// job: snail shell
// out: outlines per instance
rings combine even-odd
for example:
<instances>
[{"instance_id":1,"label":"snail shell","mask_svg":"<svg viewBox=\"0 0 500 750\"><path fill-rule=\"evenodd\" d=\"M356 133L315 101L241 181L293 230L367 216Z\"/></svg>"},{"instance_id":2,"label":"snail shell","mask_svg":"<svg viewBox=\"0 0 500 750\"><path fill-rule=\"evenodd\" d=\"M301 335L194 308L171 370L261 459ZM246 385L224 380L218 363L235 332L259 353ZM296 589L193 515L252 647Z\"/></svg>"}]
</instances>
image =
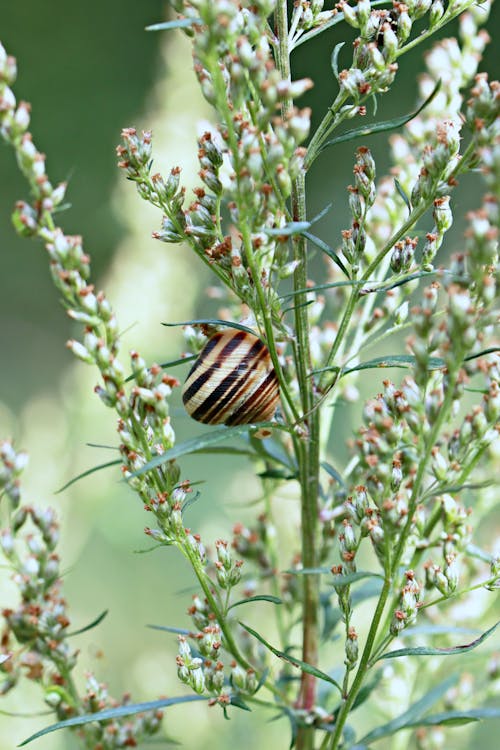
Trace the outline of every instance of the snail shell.
<instances>
[{"instance_id":1,"label":"snail shell","mask_svg":"<svg viewBox=\"0 0 500 750\"><path fill-rule=\"evenodd\" d=\"M192 418L203 423L232 425L256 423L271 420L279 400L279 389L278 380L272 364L269 351L263 342L256 336L249 332L232 329L227 329L214 335L208 340L191 369L182 390L183 402L187 411Z\"/></svg>"}]
</instances>

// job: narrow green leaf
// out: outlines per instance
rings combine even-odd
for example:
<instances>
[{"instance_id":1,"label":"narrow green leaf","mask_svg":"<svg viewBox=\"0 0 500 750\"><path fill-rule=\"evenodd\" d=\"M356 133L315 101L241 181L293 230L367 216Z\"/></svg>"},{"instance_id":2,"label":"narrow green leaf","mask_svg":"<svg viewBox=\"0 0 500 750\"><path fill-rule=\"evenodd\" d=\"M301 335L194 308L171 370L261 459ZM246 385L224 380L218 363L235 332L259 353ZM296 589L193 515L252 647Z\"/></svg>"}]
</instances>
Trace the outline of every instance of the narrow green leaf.
<instances>
[{"instance_id":1,"label":"narrow green leaf","mask_svg":"<svg viewBox=\"0 0 500 750\"><path fill-rule=\"evenodd\" d=\"M104 620L108 613L108 610L106 609L91 622L87 625L77 630L67 633L65 637L71 637L83 633L92 629L98 625Z\"/></svg>"},{"instance_id":2,"label":"narrow green leaf","mask_svg":"<svg viewBox=\"0 0 500 750\"><path fill-rule=\"evenodd\" d=\"M428 624L407 628L398 634L398 639L403 639L420 635L475 635L482 632L476 628L461 627L445 625L434 625Z\"/></svg>"},{"instance_id":3,"label":"narrow green leaf","mask_svg":"<svg viewBox=\"0 0 500 750\"><path fill-rule=\"evenodd\" d=\"M228 611L238 606L251 602L264 601L276 604L282 604L282 600L278 597L270 595L255 595L238 601L232 604L228 609Z\"/></svg>"},{"instance_id":4,"label":"narrow green leaf","mask_svg":"<svg viewBox=\"0 0 500 750\"><path fill-rule=\"evenodd\" d=\"M332 52L331 59L331 64L332 70L337 81L338 81L339 77L338 62L339 55L341 50L345 44L345 42L341 42L336 44Z\"/></svg>"},{"instance_id":5,"label":"narrow green leaf","mask_svg":"<svg viewBox=\"0 0 500 750\"><path fill-rule=\"evenodd\" d=\"M163 369L169 369L178 365L191 362L197 359L197 355L187 355L189 356L182 357L168 362L162 363L159 366ZM131 373L125 380L125 382L129 382L135 379L135 375Z\"/></svg>"},{"instance_id":6,"label":"narrow green leaf","mask_svg":"<svg viewBox=\"0 0 500 750\"><path fill-rule=\"evenodd\" d=\"M395 118L378 123L374 123L347 131L323 144L322 150L326 149L327 147L354 140L361 137L366 137L378 133L393 130L403 126L419 114L434 98L437 94L441 86L441 81L439 80L431 93L418 109L411 113Z\"/></svg>"},{"instance_id":7,"label":"narrow green leaf","mask_svg":"<svg viewBox=\"0 0 500 750\"><path fill-rule=\"evenodd\" d=\"M490 553L472 544L467 544L466 551L469 556L474 557L483 561L489 564L493 563L494 557Z\"/></svg>"},{"instance_id":8,"label":"narrow green leaf","mask_svg":"<svg viewBox=\"0 0 500 750\"><path fill-rule=\"evenodd\" d=\"M336 265L340 268L347 278L349 278L349 273L346 268L344 264L336 252L325 242L311 233L306 231L301 234L309 241L324 252Z\"/></svg>"},{"instance_id":9,"label":"narrow green leaf","mask_svg":"<svg viewBox=\"0 0 500 750\"><path fill-rule=\"evenodd\" d=\"M150 629L162 631L166 632L185 636L189 636L193 635L192 631L188 630L188 629L166 626L151 624L145 626Z\"/></svg>"},{"instance_id":10,"label":"narrow green leaf","mask_svg":"<svg viewBox=\"0 0 500 750\"><path fill-rule=\"evenodd\" d=\"M235 694L234 694L230 696L230 704L241 709L246 711L251 712L251 708L247 705L239 695Z\"/></svg>"},{"instance_id":11,"label":"narrow green leaf","mask_svg":"<svg viewBox=\"0 0 500 750\"><path fill-rule=\"evenodd\" d=\"M292 221L281 227L263 229L267 235L281 237L291 236L301 234L311 226L311 222L307 221Z\"/></svg>"},{"instance_id":12,"label":"narrow green leaf","mask_svg":"<svg viewBox=\"0 0 500 750\"><path fill-rule=\"evenodd\" d=\"M350 368L346 368L341 371L341 377L350 373L367 369L388 368L399 368L406 369L415 365L416 361L414 355L389 355L382 357L378 357L359 364ZM447 366L443 359L436 357L430 357L428 363L428 370L444 369ZM324 368L317 369L311 372L316 374L328 371L338 371L338 366L333 366Z\"/></svg>"},{"instance_id":13,"label":"narrow green leaf","mask_svg":"<svg viewBox=\"0 0 500 750\"><path fill-rule=\"evenodd\" d=\"M311 225L320 221L323 217L329 213L333 206L333 202L328 203L323 209L310 220Z\"/></svg>"},{"instance_id":14,"label":"narrow green leaf","mask_svg":"<svg viewBox=\"0 0 500 750\"><path fill-rule=\"evenodd\" d=\"M278 297L282 300L310 292L322 291L328 289L349 286L349 287L356 286L361 286L363 282L360 280L351 280L347 281L341 281L335 282L316 285L309 288L305 288L291 291Z\"/></svg>"},{"instance_id":15,"label":"narrow green leaf","mask_svg":"<svg viewBox=\"0 0 500 750\"><path fill-rule=\"evenodd\" d=\"M115 460L96 466L83 472L69 481L64 486L57 490L54 494L58 494L62 492L75 483L81 479L103 469L113 466L120 465L123 461L120 459L115 459Z\"/></svg>"},{"instance_id":16,"label":"narrow green leaf","mask_svg":"<svg viewBox=\"0 0 500 750\"><path fill-rule=\"evenodd\" d=\"M240 455L249 456L255 458L258 456L252 451L244 448L240 449L232 446L208 446L208 447L197 450L196 453L205 454L217 454Z\"/></svg>"},{"instance_id":17,"label":"narrow green leaf","mask_svg":"<svg viewBox=\"0 0 500 750\"><path fill-rule=\"evenodd\" d=\"M195 319L194 320L171 323L162 322L162 325L166 327L176 327L190 325L194 326L199 325L206 325L221 326L251 333L255 335L255 330L239 323L220 319L206 318Z\"/></svg>"},{"instance_id":18,"label":"narrow green leaf","mask_svg":"<svg viewBox=\"0 0 500 750\"><path fill-rule=\"evenodd\" d=\"M411 648L405 648L386 653L381 655L377 660L395 658L405 656L421 656L436 655L445 656L464 653L472 650L476 648L486 640L497 628L500 624L500 620L488 630L483 633L480 637L470 643L448 648L439 648L423 646L419 646Z\"/></svg>"},{"instance_id":19,"label":"narrow green leaf","mask_svg":"<svg viewBox=\"0 0 500 750\"><path fill-rule=\"evenodd\" d=\"M283 309L282 312L284 314L291 312L294 312L299 309L307 307L313 304L314 300L311 299L306 301L299 304L294 304L293 306L286 308Z\"/></svg>"},{"instance_id":20,"label":"narrow green leaf","mask_svg":"<svg viewBox=\"0 0 500 750\"><path fill-rule=\"evenodd\" d=\"M154 711L163 708L178 704L199 701L206 701L210 699L206 696L194 695L187 695L171 698L166 698L154 701L115 707L99 712L86 714L61 721L47 727L33 734L19 744L20 747L24 746L36 739L50 733L64 728L78 726L89 723L103 721L150 711Z\"/></svg>"},{"instance_id":21,"label":"narrow green leaf","mask_svg":"<svg viewBox=\"0 0 500 750\"><path fill-rule=\"evenodd\" d=\"M275 648L270 644L258 633L249 626L240 621L240 625L258 640L276 656L286 661L295 667L324 681L334 685L339 691L341 693L342 689L338 682L336 681L327 674L315 667L291 656Z\"/></svg>"},{"instance_id":22,"label":"narrow green leaf","mask_svg":"<svg viewBox=\"0 0 500 750\"><path fill-rule=\"evenodd\" d=\"M412 208L410 199L406 193L398 179L394 177L394 183L397 191L400 196L403 200L405 204L408 209L409 214L411 214Z\"/></svg>"},{"instance_id":23,"label":"narrow green leaf","mask_svg":"<svg viewBox=\"0 0 500 750\"><path fill-rule=\"evenodd\" d=\"M292 473L286 470L277 468L273 468L260 472L257 474L260 478L267 479L277 479L287 481L295 480L298 479L298 473Z\"/></svg>"},{"instance_id":24,"label":"narrow green leaf","mask_svg":"<svg viewBox=\"0 0 500 750\"><path fill-rule=\"evenodd\" d=\"M369 744L374 741L394 734L402 729L412 726L419 726L421 718L448 690L458 682L459 675L451 675L427 693L419 700L413 704L404 712L387 723L377 727L362 738L359 743Z\"/></svg>"},{"instance_id":25,"label":"narrow green leaf","mask_svg":"<svg viewBox=\"0 0 500 750\"><path fill-rule=\"evenodd\" d=\"M470 355L464 358L464 361L469 361L491 353L495 353L500 351L500 347L491 347Z\"/></svg>"},{"instance_id":26,"label":"narrow green leaf","mask_svg":"<svg viewBox=\"0 0 500 750\"><path fill-rule=\"evenodd\" d=\"M455 494L460 492L465 489L482 489L486 487L494 485L497 481L493 480L486 480L488 481L473 483L468 483L444 485L440 485L436 491L425 493L424 498L428 498L442 495L444 493Z\"/></svg>"},{"instance_id":27,"label":"narrow green leaf","mask_svg":"<svg viewBox=\"0 0 500 750\"><path fill-rule=\"evenodd\" d=\"M430 276L437 276L439 277L448 273L447 271L439 269L438 270L428 271L421 270L414 272L396 280L381 284L378 281L372 288L366 287L360 290L360 296L373 293L385 292L404 285L420 278L424 278Z\"/></svg>"},{"instance_id":28,"label":"narrow green leaf","mask_svg":"<svg viewBox=\"0 0 500 750\"><path fill-rule=\"evenodd\" d=\"M368 571L356 571L358 572L351 573L344 575L333 575L331 581L328 581L329 584L336 587L340 587L347 586L359 580L367 578L376 578L383 579L383 575L379 573L376 573Z\"/></svg>"},{"instance_id":29,"label":"narrow green leaf","mask_svg":"<svg viewBox=\"0 0 500 750\"><path fill-rule=\"evenodd\" d=\"M367 599L379 596L381 590L383 585L383 582L381 578L374 578L352 592L351 597L352 605L355 606Z\"/></svg>"},{"instance_id":30,"label":"narrow green leaf","mask_svg":"<svg viewBox=\"0 0 500 750\"><path fill-rule=\"evenodd\" d=\"M117 446L90 442L88 442L84 444L88 447L117 451L119 450Z\"/></svg>"},{"instance_id":31,"label":"narrow green leaf","mask_svg":"<svg viewBox=\"0 0 500 750\"><path fill-rule=\"evenodd\" d=\"M316 567L314 568L288 569L283 571L283 573L294 575L308 575L327 574L331 574L331 567Z\"/></svg>"},{"instance_id":32,"label":"narrow green leaf","mask_svg":"<svg viewBox=\"0 0 500 750\"><path fill-rule=\"evenodd\" d=\"M258 693L261 688L265 683L270 672L270 668L266 667L263 671L258 682L256 689L254 694Z\"/></svg>"},{"instance_id":33,"label":"narrow green leaf","mask_svg":"<svg viewBox=\"0 0 500 750\"><path fill-rule=\"evenodd\" d=\"M459 726L468 723L482 720L483 719L496 719L500 718L500 708L494 707L487 707L468 710L458 710L441 712L437 714L426 717L416 724L409 726L431 726L436 725Z\"/></svg>"},{"instance_id":34,"label":"narrow green leaf","mask_svg":"<svg viewBox=\"0 0 500 750\"><path fill-rule=\"evenodd\" d=\"M145 31L158 31L169 30L177 28L184 28L195 25L201 25L202 23L201 19L197 18L181 18L175 20L157 23L145 27Z\"/></svg>"},{"instance_id":35,"label":"narrow green leaf","mask_svg":"<svg viewBox=\"0 0 500 750\"><path fill-rule=\"evenodd\" d=\"M416 365L416 358L412 355L391 355L384 357L379 357L359 364L351 368L347 368L343 370L341 376L357 371L366 369L395 367L396 368L406 368ZM430 357L428 363L428 370L444 369L447 365L443 359L436 357Z\"/></svg>"},{"instance_id":36,"label":"narrow green leaf","mask_svg":"<svg viewBox=\"0 0 500 750\"><path fill-rule=\"evenodd\" d=\"M373 691L377 687L381 680L383 675L383 669L378 669L374 674L371 680L362 686L362 687L358 693L355 700L353 704L352 710L356 709L364 703L370 696Z\"/></svg>"},{"instance_id":37,"label":"narrow green leaf","mask_svg":"<svg viewBox=\"0 0 500 750\"><path fill-rule=\"evenodd\" d=\"M195 437L177 445L160 455L156 456L142 467L132 474L132 476L140 476L162 465L167 462L209 447L225 440L234 438L244 434L251 430L267 427L275 429L280 426L273 422L269 422L256 425L240 425L232 427L224 427L218 430L213 430L203 435Z\"/></svg>"},{"instance_id":38,"label":"narrow green leaf","mask_svg":"<svg viewBox=\"0 0 500 750\"><path fill-rule=\"evenodd\" d=\"M335 479L340 486L346 488L346 485L341 475L332 465L325 461L321 461L321 467L328 473L331 478Z\"/></svg>"}]
</instances>

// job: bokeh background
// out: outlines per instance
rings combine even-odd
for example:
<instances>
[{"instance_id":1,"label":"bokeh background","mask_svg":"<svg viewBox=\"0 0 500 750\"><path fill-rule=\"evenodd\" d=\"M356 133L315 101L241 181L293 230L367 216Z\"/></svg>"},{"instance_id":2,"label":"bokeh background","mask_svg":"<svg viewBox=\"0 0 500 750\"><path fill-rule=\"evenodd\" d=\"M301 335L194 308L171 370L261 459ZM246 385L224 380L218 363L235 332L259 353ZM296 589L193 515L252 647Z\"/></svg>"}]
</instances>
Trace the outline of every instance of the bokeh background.
<instances>
[{"instance_id":1,"label":"bokeh background","mask_svg":"<svg viewBox=\"0 0 500 750\"><path fill-rule=\"evenodd\" d=\"M150 232L158 227L160 216L146 207L116 168L115 148L122 127L154 128L155 169L165 172L180 163L186 185L195 184L195 138L212 115L196 89L188 46L179 32L147 33L143 28L166 17L162 0L88 0L84 3L68 3L64 0L0 0L0 37L9 54L17 56L19 71L16 96L32 103L32 130L39 148L47 154L49 175L53 182L68 179L71 208L60 217L66 231L83 235L98 288L104 288L118 315L123 334L123 351L137 347L149 362L175 358L182 348L181 334L160 324L217 312L203 300L207 276L185 249L152 241ZM10 436L31 455L24 479L25 500L55 505L61 518L65 589L74 628L83 626L106 608L110 613L101 625L78 639L81 652L78 674L91 669L117 696L130 690L135 701L183 692L174 674L175 637L145 629L148 622L185 627L193 580L183 562L170 550L137 554L149 546L142 529L149 522L136 499L113 470L97 473L55 496L54 491L81 471L114 458L113 451L89 447L87 443L115 444L115 419L92 393L96 375L85 364L75 362L63 344L73 333L49 278L47 261L42 247L16 236L9 221L14 201L27 197L26 186L17 171L12 153L2 144L0 151L0 437ZM250 517L245 506L260 493L244 462L184 459L183 474L194 480L206 478L201 501L191 509L190 523L208 541L229 534L234 521ZM282 723L266 724L268 716L236 714L231 722L224 722L219 712L198 707L177 707L166 716L166 734L190 748L219 749L237 744L243 750L262 743L287 748L287 731ZM316 164L311 179L310 210L312 216L333 200L334 208L322 222L322 236L335 246L341 229L347 225L345 185L350 181L354 146L349 145ZM346 30L342 28L298 49L294 77L311 76L317 84L308 97L318 120L336 90L329 55ZM403 58L397 86L379 102L379 115L383 120L414 109L415 76L423 67L421 47ZM10 748L48 722L46 717L14 718L0 715L0 747ZM452 736L455 747L498 747L493 724ZM3 698L1 709L20 713L44 707L36 690L27 689ZM68 734L57 733L36 742L40 750L75 750L80 745ZM388 145L383 135L370 139L380 175L388 169ZM180 441L199 430L174 403L174 425ZM455 205L474 207L474 182L472 178L456 192ZM345 455L344 443L359 408L348 409L338 441L340 461ZM498 78L498 42L490 46L482 67ZM448 238L448 247L459 245L462 226L458 220ZM499 2L488 24L491 33L500 26ZM12 595L7 584L0 588L3 603Z\"/></svg>"}]
</instances>

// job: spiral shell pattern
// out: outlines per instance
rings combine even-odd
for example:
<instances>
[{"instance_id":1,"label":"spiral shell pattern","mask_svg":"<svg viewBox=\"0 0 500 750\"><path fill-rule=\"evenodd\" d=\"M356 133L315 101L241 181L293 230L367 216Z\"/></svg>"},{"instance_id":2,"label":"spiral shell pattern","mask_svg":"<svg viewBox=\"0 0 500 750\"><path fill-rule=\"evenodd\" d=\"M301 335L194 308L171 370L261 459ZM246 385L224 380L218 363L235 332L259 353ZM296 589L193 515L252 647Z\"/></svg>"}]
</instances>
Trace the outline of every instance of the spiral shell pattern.
<instances>
[{"instance_id":1,"label":"spiral shell pattern","mask_svg":"<svg viewBox=\"0 0 500 750\"><path fill-rule=\"evenodd\" d=\"M232 425L256 423L271 420L279 400L279 388L278 381L267 347L257 336L245 331L229 329L213 335L203 348L188 375L182 391L183 402L187 411L192 418L203 423Z\"/></svg>"}]
</instances>

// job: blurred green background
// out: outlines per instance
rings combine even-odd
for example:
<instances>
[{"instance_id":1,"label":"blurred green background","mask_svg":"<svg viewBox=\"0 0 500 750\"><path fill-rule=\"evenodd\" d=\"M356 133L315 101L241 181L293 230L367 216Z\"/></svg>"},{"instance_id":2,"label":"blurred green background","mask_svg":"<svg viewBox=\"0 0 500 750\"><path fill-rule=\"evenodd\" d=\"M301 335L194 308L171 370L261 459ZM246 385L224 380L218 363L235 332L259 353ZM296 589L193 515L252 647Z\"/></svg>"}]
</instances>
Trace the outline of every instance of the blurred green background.
<instances>
[{"instance_id":1,"label":"blurred green background","mask_svg":"<svg viewBox=\"0 0 500 750\"><path fill-rule=\"evenodd\" d=\"M207 279L198 274L195 260L150 238L161 217L141 206L132 186L118 173L114 149L123 126L154 127L156 168L164 171L181 162L184 179L193 184L197 120L211 116L194 87L189 50L177 33L145 33L144 27L165 17L165 6L160 0L89 0L85 3L68 3L63 0L0 0L0 37L9 54L17 56L19 70L16 97L32 102L32 130L38 147L47 154L51 181L69 180L68 198L73 206L60 217L66 232L83 234L99 289L103 283L124 331L124 352L135 346L152 362L175 357L182 346L179 336L159 325L166 320L182 320L205 312L202 290ZM89 668L118 696L129 689L137 701L182 692L174 673L175 638L145 629L147 622L188 627L186 614L193 582L183 562L170 550L135 555L149 545L141 530L149 522L136 499L112 471L97 474L54 498L54 491L80 471L114 457L111 452L86 447L87 441L114 444L114 415L101 407L93 393L94 375L84 364L75 363L63 344L73 334L51 282L43 248L16 237L9 221L13 202L28 195L11 152L2 144L0 151L0 352L0 437L12 436L32 457L25 481L27 500L55 504L62 518L65 586L74 628L83 626L106 608L110 614L99 628L81 637L80 675ZM258 489L243 461L230 468L218 460L183 460L184 476L208 479L188 521L209 540L228 535L235 520L252 518L252 511L244 508L241 486L248 500L258 497ZM263 742L284 749L288 742L283 724L265 725L267 717L239 715L226 724L219 713L196 707L197 722L192 721L193 708L178 708L167 716L166 732L189 748L224 748L237 743L242 750ZM333 200L335 209L321 222L322 236L335 246L341 228L347 226L345 186L351 179L354 146L348 145L329 159L328 152L313 169L309 207L312 216ZM298 50L294 77L311 76L317 84L307 99L319 118L336 90L329 57L342 29ZM397 87L379 102L379 117L385 119L414 109L416 74L422 70L422 47L402 59ZM47 722L46 717L15 719L0 716L0 746L11 747ZM70 735L57 734L37 742L39 750L73 750L79 746ZM43 704L31 701L37 690L4 698L5 710L24 711ZM388 168L386 139L380 135L370 140L380 175ZM174 424L180 440L199 430L175 406ZM483 750L497 748L495 736L487 726L476 729L470 747L481 742ZM458 206L474 205L474 182L469 178L453 199ZM482 67L498 77L498 46L491 45ZM449 247L459 244L463 225L457 222L448 240ZM500 6L498 2L487 27L498 28ZM352 432L348 413L338 445ZM454 747L465 747L456 732Z\"/></svg>"}]
</instances>

